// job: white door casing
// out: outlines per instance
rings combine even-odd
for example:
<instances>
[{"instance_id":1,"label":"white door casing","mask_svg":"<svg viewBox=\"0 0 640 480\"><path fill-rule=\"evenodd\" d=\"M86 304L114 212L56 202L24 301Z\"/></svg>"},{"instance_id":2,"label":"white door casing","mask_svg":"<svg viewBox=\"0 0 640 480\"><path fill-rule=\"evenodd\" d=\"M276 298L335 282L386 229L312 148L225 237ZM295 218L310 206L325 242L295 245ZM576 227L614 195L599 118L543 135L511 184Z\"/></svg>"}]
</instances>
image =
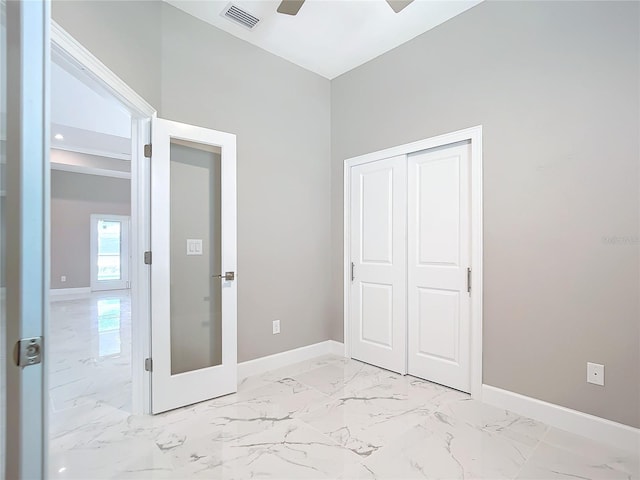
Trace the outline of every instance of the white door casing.
<instances>
[{"instance_id":1,"label":"white door casing","mask_svg":"<svg viewBox=\"0 0 640 480\"><path fill-rule=\"evenodd\" d=\"M467 290L468 274L467 270L470 266L470 143L461 145L447 146L408 155L408 262L407 266L408 284L408 373L438 383L470 393L470 295Z\"/></svg>"},{"instance_id":2,"label":"white door casing","mask_svg":"<svg viewBox=\"0 0 640 480\"><path fill-rule=\"evenodd\" d=\"M129 274L131 261L130 250L130 216L114 215L92 214L90 220L90 253L91 277L90 282L92 291L126 289L130 287L130 276ZM120 240L119 245L120 249L118 278L111 278L107 279L101 278L99 264L99 236L98 225L100 221L114 222L120 224Z\"/></svg>"},{"instance_id":3,"label":"white door casing","mask_svg":"<svg viewBox=\"0 0 640 480\"><path fill-rule=\"evenodd\" d=\"M405 246L406 216L406 156L402 155L372 163L353 167L351 171L351 243L350 247L352 267L351 290L351 354L355 358L402 374L406 373L406 287L405 276L406 250Z\"/></svg>"},{"instance_id":4,"label":"white door casing","mask_svg":"<svg viewBox=\"0 0 640 480\"><path fill-rule=\"evenodd\" d=\"M152 360L152 413L158 413L234 392L237 388L237 280L236 230L236 140L235 135L161 119L154 119L152 126L151 223L151 235L152 257L151 272L152 344L151 348ZM171 207L170 200L170 144L172 139L221 148L221 252L222 272L235 272L236 279L220 282L222 313L221 337L222 347L221 360L218 365L172 374L171 325L170 216Z\"/></svg>"}]
</instances>

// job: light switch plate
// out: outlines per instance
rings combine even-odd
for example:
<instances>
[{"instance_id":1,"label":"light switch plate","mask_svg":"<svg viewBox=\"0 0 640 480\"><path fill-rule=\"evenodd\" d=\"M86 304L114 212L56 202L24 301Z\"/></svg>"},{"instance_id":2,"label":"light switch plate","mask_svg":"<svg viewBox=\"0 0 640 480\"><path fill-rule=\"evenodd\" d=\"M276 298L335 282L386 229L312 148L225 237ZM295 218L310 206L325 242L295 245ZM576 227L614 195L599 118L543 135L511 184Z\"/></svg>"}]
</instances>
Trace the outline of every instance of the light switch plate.
<instances>
[{"instance_id":1,"label":"light switch plate","mask_svg":"<svg viewBox=\"0 0 640 480\"><path fill-rule=\"evenodd\" d=\"M187 239L187 250L186 254L189 255L203 255L202 244L202 239Z\"/></svg>"},{"instance_id":2,"label":"light switch plate","mask_svg":"<svg viewBox=\"0 0 640 480\"><path fill-rule=\"evenodd\" d=\"M590 383L602 386L604 386L604 376L605 374L604 369L604 365L587 362L587 382Z\"/></svg>"}]
</instances>

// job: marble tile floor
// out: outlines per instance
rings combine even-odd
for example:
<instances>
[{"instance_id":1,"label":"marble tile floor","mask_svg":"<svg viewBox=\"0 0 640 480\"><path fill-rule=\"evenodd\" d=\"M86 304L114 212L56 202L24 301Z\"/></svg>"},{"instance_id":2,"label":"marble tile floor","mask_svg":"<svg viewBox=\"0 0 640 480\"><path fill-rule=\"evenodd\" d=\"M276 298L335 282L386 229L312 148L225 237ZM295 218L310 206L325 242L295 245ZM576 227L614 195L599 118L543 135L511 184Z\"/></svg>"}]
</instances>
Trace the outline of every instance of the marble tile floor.
<instances>
[{"instance_id":1,"label":"marble tile floor","mask_svg":"<svg viewBox=\"0 0 640 480\"><path fill-rule=\"evenodd\" d=\"M49 392L50 416L54 419L52 427L57 427L58 419L74 416L88 407L107 406L123 411L131 411L131 303L129 290L116 290L77 295L52 296L50 302L49 339Z\"/></svg>"},{"instance_id":2,"label":"marble tile floor","mask_svg":"<svg viewBox=\"0 0 640 480\"><path fill-rule=\"evenodd\" d=\"M77 405L75 414L53 420L58 424L50 443L50 478L201 479L237 479L260 478L283 479L454 479L471 478L494 479L640 479L638 452L620 451L470 399L468 395L408 376L404 377L360 362L335 356L325 356L244 380L235 394L154 416L132 416L108 403L86 403Z\"/></svg>"}]
</instances>

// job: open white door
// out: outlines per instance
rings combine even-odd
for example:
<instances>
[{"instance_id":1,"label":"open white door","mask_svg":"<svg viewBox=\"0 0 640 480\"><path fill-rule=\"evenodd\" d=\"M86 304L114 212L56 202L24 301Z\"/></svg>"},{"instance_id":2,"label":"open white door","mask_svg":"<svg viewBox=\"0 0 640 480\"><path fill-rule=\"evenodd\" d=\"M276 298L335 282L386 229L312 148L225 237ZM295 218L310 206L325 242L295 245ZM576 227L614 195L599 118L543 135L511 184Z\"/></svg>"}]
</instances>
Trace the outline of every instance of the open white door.
<instances>
[{"instance_id":1,"label":"open white door","mask_svg":"<svg viewBox=\"0 0 640 480\"><path fill-rule=\"evenodd\" d=\"M350 210L351 232L351 308L350 317L352 357L402 374L406 374L406 255L406 156L402 155L379 161L355 166L351 170L351 203Z\"/></svg>"},{"instance_id":2,"label":"open white door","mask_svg":"<svg viewBox=\"0 0 640 480\"><path fill-rule=\"evenodd\" d=\"M151 411L158 413L235 392L237 388L236 179L236 140L235 135L161 119L154 119L152 127L151 188L151 245L152 363Z\"/></svg>"}]
</instances>

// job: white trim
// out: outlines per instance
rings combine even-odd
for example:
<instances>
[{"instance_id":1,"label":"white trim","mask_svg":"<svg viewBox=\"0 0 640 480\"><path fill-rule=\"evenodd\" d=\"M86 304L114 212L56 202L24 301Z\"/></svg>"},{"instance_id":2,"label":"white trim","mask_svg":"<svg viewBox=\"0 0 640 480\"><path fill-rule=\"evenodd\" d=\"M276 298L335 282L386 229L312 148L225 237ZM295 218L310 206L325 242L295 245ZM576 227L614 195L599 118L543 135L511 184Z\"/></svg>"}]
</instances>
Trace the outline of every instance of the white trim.
<instances>
[{"instance_id":1,"label":"white trim","mask_svg":"<svg viewBox=\"0 0 640 480\"><path fill-rule=\"evenodd\" d=\"M156 110L105 65L54 21L51 20L51 29L52 59L63 62L67 62L83 69L91 79L104 89L105 88L133 113L137 113L139 116L150 117L156 114Z\"/></svg>"},{"instance_id":2,"label":"white trim","mask_svg":"<svg viewBox=\"0 0 640 480\"><path fill-rule=\"evenodd\" d=\"M118 290L129 289L131 278L130 274L131 260L130 252L131 236L131 219L129 215L95 214L90 214L90 282L92 291ZM98 230L97 225L100 220L112 221L121 223L120 242L120 268L121 278L117 280L108 280L102 281L98 279Z\"/></svg>"},{"instance_id":3,"label":"white trim","mask_svg":"<svg viewBox=\"0 0 640 480\"><path fill-rule=\"evenodd\" d=\"M78 147L66 145L56 145L50 147L53 149L72 152L77 153L90 155L129 161L131 160L131 155L126 153L118 153L89 148Z\"/></svg>"},{"instance_id":4,"label":"white trim","mask_svg":"<svg viewBox=\"0 0 640 480\"><path fill-rule=\"evenodd\" d=\"M131 298L138 301L132 302L131 309L132 319L140 319L132 323L132 359L133 365L140 365L140 368L132 368L132 382L133 390L132 413L151 413L151 374L142 367L146 358L151 358L150 340L151 336L150 313L150 268L142 261L145 251L150 251L150 159L144 157L144 145L151 143L151 122L155 115L150 118L132 118L132 157L137 160L131 163L132 178L131 183L132 190L131 203L131 237L130 241L131 267ZM137 195L132 194L137 191Z\"/></svg>"},{"instance_id":5,"label":"white trim","mask_svg":"<svg viewBox=\"0 0 640 480\"><path fill-rule=\"evenodd\" d=\"M640 445L640 429L540 400L488 385L482 385L482 402L546 423L551 426L604 443L619 449L637 452Z\"/></svg>"},{"instance_id":6,"label":"white trim","mask_svg":"<svg viewBox=\"0 0 640 480\"><path fill-rule=\"evenodd\" d=\"M133 414L151 413L150 391L151 387L151 375L143 369L144 359L150 357L150 282L149 267L142 262L143 252L150 249L150 197L149 193L150 163L144 156L142 145L150 142L150 129L151 119L156 117L156 110L100 61L55 22L51 20L51 58L95 90L116 98L132 115L131 187L132 191L131 230L132 264L131 278L132 288L132 349L131 354L132 366Z\"/></svg>"},{"instance_id":7,"label":"white trim","mask_svg":"<svg viewBox=\"0 0 640 480\"><path fill-rule=\"evenodd\" d=\"M72 173L83 174L124 179L131 179L131 172L104 169L80 165L74 165L54 162L50 162L51 170L63 171Z\"/></svg>"},{"instance_id":8,"label":"white trim","mask_svg":"<svg viewBox=\"0 0 640 480\"><path fill-rule=\"evenodd\" d=\"M76 288L66 288L50 289L50 296L76 295L83 294L91 294L91 287L78 287Z\"/></svg>"},{"instance_id":9,"label":"white trim","mask_svg":"<svg viewBox=\"0 0 640 480\"><path fill-rule=\"evenodd\" d=\"M482 395L482 342L483 320L482 316L483 292L483 220L482 216L483 206L482 179L482 125L465 129L386 149L351 158L344 161L343 180L343 211L344 215L343 272L344 287L343 294L343 313L345 356L351 357L349 320L350 252L350 218L349 214L350 198L350 169L354 166L377 161L396 156L405 155L420 151L443 146L463 141L471 141L471 260L472 273L471 316L471 350L470 354L471 380L471 397L480 399Z\"/></svg>"},{"instance_id":10,"label":"white trim","mask_svg":"<svg viewBox=\"0 0 640 480\"><path fill-rule=\"evenodd\" d=\"M333 340L328 340L330 349L329 353L335 355L344 357L345 355L345 347L344 343Z\"/></svg>"},{"instance_id":11,"label":"white trim","mask_svg":"<svg viewBox=\"0 0 640 480\"><path fill-rule=\"evenodd\" d=\"M341 355L343 352L343 344L332 340L328 340L322 342L290 350L244 362L238 363L238 383L250 376L258 375L273 370L328 354Z\"/></svg>"}]
</instances>

